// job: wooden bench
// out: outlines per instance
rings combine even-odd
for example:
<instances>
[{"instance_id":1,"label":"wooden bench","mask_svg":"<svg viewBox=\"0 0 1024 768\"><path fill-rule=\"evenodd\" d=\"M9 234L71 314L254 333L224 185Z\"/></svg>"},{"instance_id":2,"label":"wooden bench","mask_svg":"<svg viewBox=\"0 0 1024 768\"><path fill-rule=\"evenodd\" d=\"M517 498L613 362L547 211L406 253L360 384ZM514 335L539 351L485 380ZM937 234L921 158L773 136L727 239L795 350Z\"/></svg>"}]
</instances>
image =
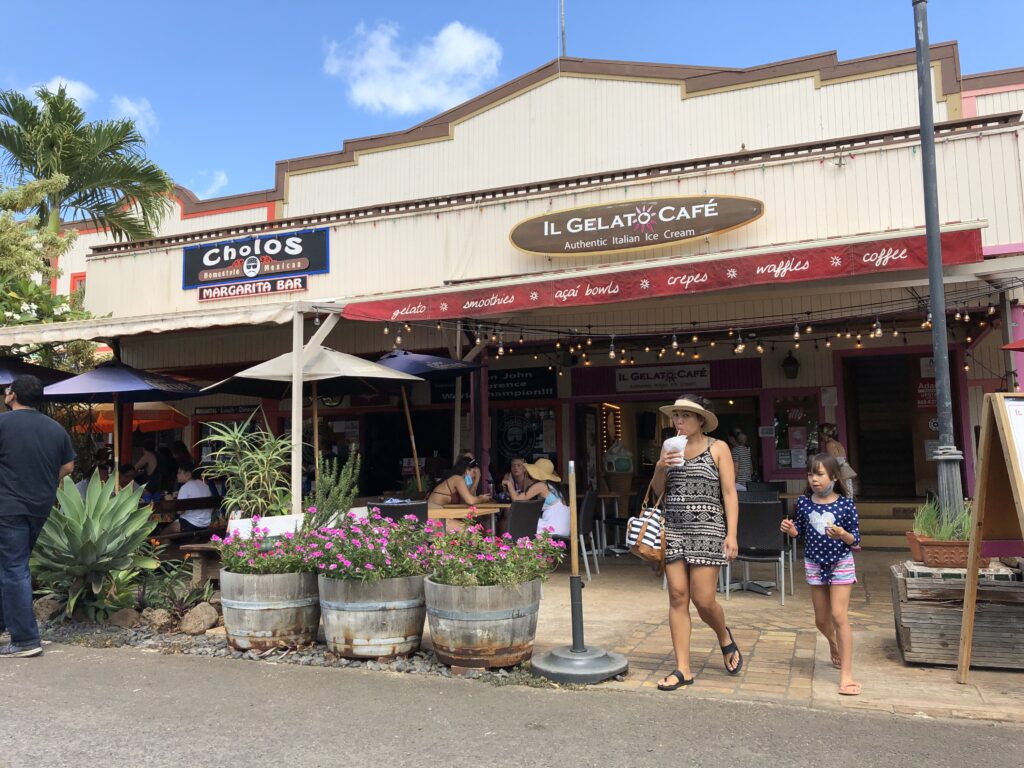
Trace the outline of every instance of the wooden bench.
<instances>
[{"instance_id":1,"label":"wooden bench","mask_svg":"<svg viewBox=\"0 0 1024 768\"><path fill-rule=\"evenodd\" d=\"M215 545L208 543L198 543L196 544L185 544L180 547L183 553L190 555L193 563L193 570L191 584L195 586L201 586L211 580L219 580L221 565L221 560L219 551Z\"/></svg>"}]
</instances>

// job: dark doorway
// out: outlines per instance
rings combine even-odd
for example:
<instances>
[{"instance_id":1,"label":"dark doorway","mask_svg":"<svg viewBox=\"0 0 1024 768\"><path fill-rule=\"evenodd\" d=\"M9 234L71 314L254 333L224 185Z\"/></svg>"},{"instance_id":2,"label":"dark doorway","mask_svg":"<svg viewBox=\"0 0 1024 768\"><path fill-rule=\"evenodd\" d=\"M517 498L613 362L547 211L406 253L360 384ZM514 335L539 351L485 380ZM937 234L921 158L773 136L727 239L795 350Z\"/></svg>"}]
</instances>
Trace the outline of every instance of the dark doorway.
<instances>
[{"instance_id":1,"label":"dark doorway","mask_svg":"<svg viewBox=\"0 0 1024 768\"><path fill-rule=\"evenodd\" d=\"M360 484L360 495L373 495L388 491L398 491L409 485L409 475L403 476L403 459L413 456L404 413L377 413L364 416L364 451ZM411 412L418 454L421 460L425 460L429 468L434 457L439 457L447 466L451 464L452 426L452 415L450 409ZM428 490L429 479L424 477L424 490Z\"/></svg>"},{"instance_id":2,"label":"dark doorway","mask_svg":"<svg viewBox=\"0 0 1024 768\"><path fill-rule=\"evenodd\" d=\"M844 362L847 451L850 463L857 473L857 490L860 497L896 499L916 497L913 430L913 397L910 365L919 363L919 358L898 356L848 358Z\"/></svg>"}]
</instances>

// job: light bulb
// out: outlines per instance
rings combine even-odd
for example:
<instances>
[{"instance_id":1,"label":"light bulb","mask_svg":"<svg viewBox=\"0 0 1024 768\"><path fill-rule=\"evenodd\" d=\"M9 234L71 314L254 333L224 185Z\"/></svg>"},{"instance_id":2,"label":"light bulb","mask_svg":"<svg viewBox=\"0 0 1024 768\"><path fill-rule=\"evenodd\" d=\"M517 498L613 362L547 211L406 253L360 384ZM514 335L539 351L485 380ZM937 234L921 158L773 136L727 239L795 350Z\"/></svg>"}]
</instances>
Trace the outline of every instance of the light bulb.
<instances>
[{"instance_id":1,"label":"light bulb","mask_svg":"<svg viewBox=\"0 0 1024 768\"><path fill-rule=\"evenodd\" d=\"M810 334L813 332L813 328L811 324L809 323L805 326L804 330L805 334Z\"/></svg>"},{"instance_id":2,"label":"light bulb","mask_svg":"<svg viewBox=\"0 0 1024 768\"><path fill-rule=\"evenodd\" d=\"M832 344L831 338L827 338L825 344L826 348L831 348Z\"/></svg>"},{"instance_id":3,"label":"light bulb","mask_svg":"<svg viewBox=\"0 0 1024 768\"><path fill-rule=\"evenodd\" d=\"M694 333L691 338L692 342L696 343L700 340L698 334Z\"/></svg>"},{"instance_id":4,"label":"light bulb","mask_svg":"<svg viewBox=\"0 0 1024 768\"><path fill-rule=\"evenodd\" d=\"M716 341L713 339L709 341L709 347L714 348L716 345Z\"/></svg>"},{"instance_id":5,"label":"light bulb","mask_svg":"<svg viewBox=\"0 0 1024 768\"><path fill-rule=\"evenodd\" d=\"M394 342L397 346L402 344L402 337L400 332L398 332L395 337Z\"/></svg>"},{"instance_id":6,"label":"light bulb","mask_svg":"<svg viewBox=\"0 0 1024 768\"><path fill-rule=\"evenodd\" d=\"M990 316L994 316L996 313L996 309L995 305L991 302L989 302L987 310L987 314Z\"/></svg>"},{"instance_id":7,"label":"light bulb","mask_svg":"<svg viewBox=\"0 0 1024 768\"><path fill-rule=\"evenodd\" d=\"M437 321L436 326L436 330L441 331L442 329L442 325L440 321Z\"/></svg>"},{"instance_id":8,"label":"light bulb","mask_svg":"<svg viewBox=\"0 0 1024 768\"><path fill-rule=\"evenodd\" d=\"M965 307L963 316L963 320L966 324L970 322L970 316L966 307Z\"/></svg>"},{"instance_id":9,"label":"light bulb","mask_svg":"<svg viewBox=\"0 0 1024 768\"><path fill-rule=\"evenodd\" d=\"M407 322L404 324L404 328L406 332L411 332L412 330L412 326Z\"/></svg>"},{"instance_id":10,"label":"light bulb","mask_svg":"<svg viewBox=\"0 0 1024 768\"><path fill-rule=\"evenodd\" d=\"M795 340L799 340L801 336L800 330L797 324L794 324L793 339Z\"/></svg>"},{"instance_id":11,"label":"light bulb","mask_svg":"<svg viewBox=\"0 0 1024 768\"><path fill-rule=\"evenodd\" d=\"M561 342L557 340L556 339L555 346L556 350L560 350L561 348Z\"/></svg>"},{"instance_id":12,"label":"light bulb","mask_svg":"<svg viewBox=\"0 0 1024 768\"><path fill-rule=\"evenodd\" d=\"M389 325L385 323L383 330L383 334L385 335L389 335L390 331Z\"/></svg>"},{"instance_id":13,"label":"light bulb","mask_svg":"<svg viewBox=\"0 0 1024 768\"><path fill-rule=\"evenodd\" d=\"M759 341L756 346L756 350L758 354L763 354L765 350L763 346Z\"/></svg>"},{"instance_id":14,"label":"light bulb","mask_svg":"<svg viewBox=\"0 0 1024 768\"><path fill-rule=\"evenodd\" d=\"M671 340L671 347L674 349L678 349L679 346L676 334L673 334Z\"/></svg>"}]
</instances>

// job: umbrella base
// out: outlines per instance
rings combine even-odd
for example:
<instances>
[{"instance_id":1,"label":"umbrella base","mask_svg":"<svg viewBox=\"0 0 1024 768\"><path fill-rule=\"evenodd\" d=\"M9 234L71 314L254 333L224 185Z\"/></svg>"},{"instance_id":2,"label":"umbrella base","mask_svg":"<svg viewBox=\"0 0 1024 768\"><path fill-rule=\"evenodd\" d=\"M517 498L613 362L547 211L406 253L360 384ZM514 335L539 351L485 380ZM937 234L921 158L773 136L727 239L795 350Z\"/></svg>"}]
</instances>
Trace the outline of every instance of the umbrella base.
<instances>
[{"instance_id":1,"label":"umbrella base","mask_svg":"<svg viewBox=\"0 0 1024 768\"><path fill-rule=\"evenodd\" d=\"M534 676L543 677L557 683L594 684L628 672L628 662L624 655L608 651L598 647L587 647L582 651L573 651L572 646L560 646L531 660L531 670Z\"/></svg>"}]
</instances>

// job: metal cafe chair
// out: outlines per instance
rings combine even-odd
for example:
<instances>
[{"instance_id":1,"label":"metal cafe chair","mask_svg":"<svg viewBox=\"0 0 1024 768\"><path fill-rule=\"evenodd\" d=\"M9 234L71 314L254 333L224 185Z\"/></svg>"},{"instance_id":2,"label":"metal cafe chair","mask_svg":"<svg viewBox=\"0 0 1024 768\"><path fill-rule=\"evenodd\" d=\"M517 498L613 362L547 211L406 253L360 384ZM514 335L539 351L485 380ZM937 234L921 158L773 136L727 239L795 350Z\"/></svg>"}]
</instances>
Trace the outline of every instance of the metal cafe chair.
<instances>
[{"instance_id":1,"label":"metal cafe chair","mask_svg":"<svg viewBox=\"0 0 1024 768\"><path fill-rule=\"evenodd\" d=\"M420 525L425 525L428 518L428 503L425 501L406 503L396 504L380 504L379 509L381 516L391 519L397 522L406 516L411 515L415 516Z\"/></svg>"},{"instance_id":2,"label":"metal cafe chair","mask_svg":"<svg viewBox=\"0 0 1024 768\"><path fill-rule=\"evenodd\" d=\"M777 587L781 606L785 604L785 586L786 550L779 527L783 516L783 509L780 501L741 501L739 505L739 521L737 535L739 552L737 560L744 563L744 578L734 587L740 590L757 592L768 595L771 587ZM776 570L776 582L759 582L750 580L749 567L750 562L775 564ZM731 579L731 563L727 563L725 583L727 601L734 586Z\"/></svg>"},{"instance_id":3,"label":"metal cafe chair","mask_svg":"<svg viewBox=\"0 0 1024 768\"><path fill-rule=\"evenodd\" d=\"M537 532L537 525L542 513L544 500L539 498L521 501L512 501L509 510L509 524L508 531L514 541L524 537L533 538Z\"/></svg>"}]
</instances>

